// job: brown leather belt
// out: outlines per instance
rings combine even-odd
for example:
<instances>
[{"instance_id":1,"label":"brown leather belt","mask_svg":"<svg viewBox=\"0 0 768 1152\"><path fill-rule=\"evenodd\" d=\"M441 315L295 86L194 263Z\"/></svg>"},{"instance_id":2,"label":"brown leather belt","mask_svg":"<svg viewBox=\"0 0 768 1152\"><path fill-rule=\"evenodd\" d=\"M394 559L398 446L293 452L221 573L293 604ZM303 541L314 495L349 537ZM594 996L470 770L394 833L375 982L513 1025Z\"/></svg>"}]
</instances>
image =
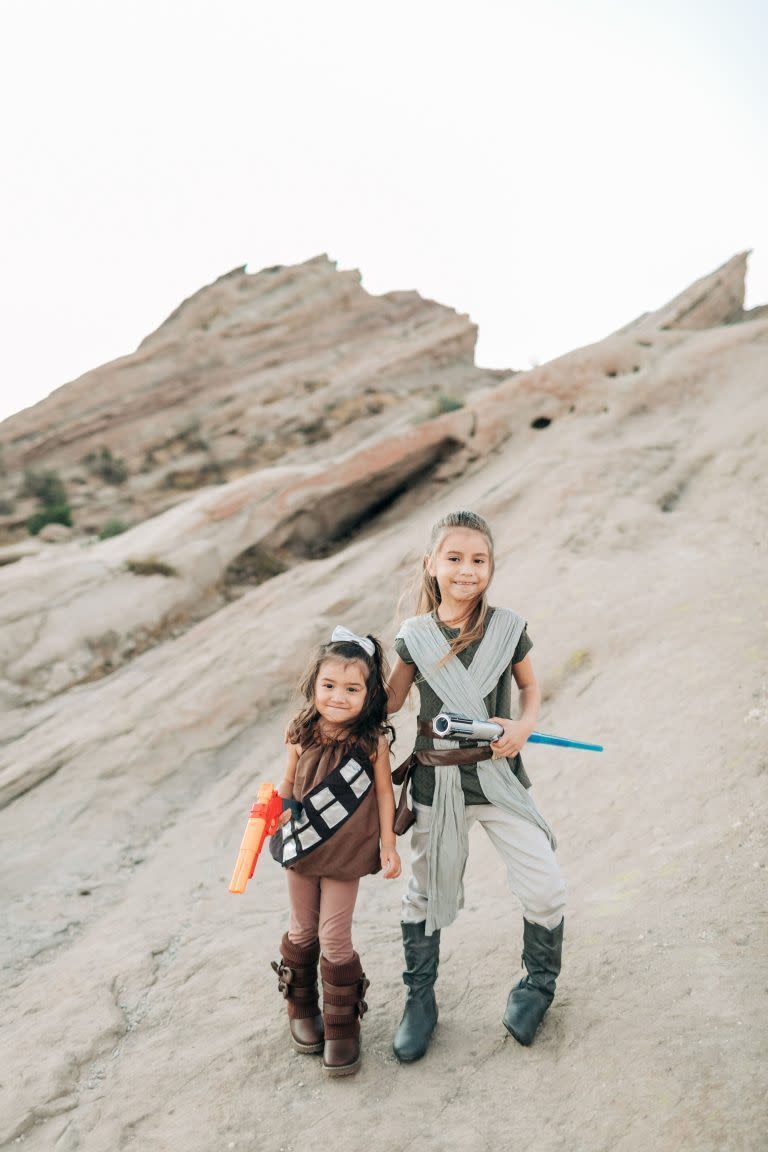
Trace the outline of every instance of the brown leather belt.
<instances>
[{"instance_id":1,"label":"brown leather belt","mask_svg":"<svg viewBox=\"0 0 768 1152\"><path fill-rule=\"evenodd\" d=\"M470 746L438 751L426 749L420 752L442 756L437 761L421 760L420 762L429 764L433 763L437 764L454 763L460 764L475 763L488 757L488 745L482 747ZM417 731L420 736L433 739L435 735L432 726L433 721L418 717ZM445 754L458 758L445 760ZM467 758L467 753L472 753L471 757Z\"/></svg>"},{"instance_id":2,"label":"brown leather belt","mask_svg":"<svg viewBox=\"0 0 768 1152\"><path fill-rule=\"evenodd\" d=\"M398 785L405 782L416 764L432 766L457 765L464 766L478 763L489 758L487 745L483 747L474 747L443 749L424 749L414 750L394 771L392 775L393 784ZM433 737L432 722L419 717L417 729L419 735L429 738Z\"/></svg>"},{"instance_id":3,"label":"brown leather belt","mask_svg":"<svg viewBox=\"0 0 768 1152\"><path fill-rule=\"evenodd\" d=\"M415 822L415 816L407 804L408 780L417 764L433 766L450 765L466 765L475 764L488 758L488 746L444 749L433 749L429 748L414 750L392 773L393 784L403 786L396 807L394 823L394 830L398 836L402 834ZM432 721L419 716L417 730L419 735L429 738L433 737Z\"/></svg>"}]
</instances>

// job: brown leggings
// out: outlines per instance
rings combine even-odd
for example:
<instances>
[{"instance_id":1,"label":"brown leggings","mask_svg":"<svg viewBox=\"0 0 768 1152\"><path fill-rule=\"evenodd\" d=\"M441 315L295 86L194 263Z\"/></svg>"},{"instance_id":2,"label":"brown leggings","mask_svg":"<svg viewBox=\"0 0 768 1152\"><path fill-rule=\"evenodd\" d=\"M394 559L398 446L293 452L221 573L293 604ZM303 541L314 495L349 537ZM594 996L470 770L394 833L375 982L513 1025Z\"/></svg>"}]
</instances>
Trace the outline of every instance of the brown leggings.
<instances>
[{"instance_id":1,"label":"brown leggings","mask_svg":"<svg viewBox=\"0 0 768 1152\"><path fill-rule=\"evenodd\" d=\"M352 959L353 953L351 930L353 914L360 880L340 880L324 877L300 875L290 868L286 869L291 913L288 935L291 942L298 945L307 945L319 938L322 955L332 964L346 963Z\"/></svg>"}]
</instances>

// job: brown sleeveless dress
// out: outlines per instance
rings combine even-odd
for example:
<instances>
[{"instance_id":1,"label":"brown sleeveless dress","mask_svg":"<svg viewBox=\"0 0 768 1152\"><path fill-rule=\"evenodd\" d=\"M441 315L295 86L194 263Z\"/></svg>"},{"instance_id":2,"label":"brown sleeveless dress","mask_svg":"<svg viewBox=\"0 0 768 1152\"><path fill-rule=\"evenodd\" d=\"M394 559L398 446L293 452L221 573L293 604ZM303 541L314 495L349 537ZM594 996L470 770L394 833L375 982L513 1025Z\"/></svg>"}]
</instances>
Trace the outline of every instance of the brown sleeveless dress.
<instances>
[{"instance_id":1,"label":"brown sleeveless dress","mask_svg":"<svg viewBox=\"0 0 768 1152\"><path fill-rule=\"evenodd\" d=\"M372 785L357 810L327 841L316 848L304 858L288 866L298 874L344 880L351 880L380 871L379 817L374 785ZM338 742L314 743L303 749L297 764L293 793L294 799L300 802L308 792L319 785L350 754L373 773L369 757L357 746L352 743Z\"/></svg>"}]
</instances>

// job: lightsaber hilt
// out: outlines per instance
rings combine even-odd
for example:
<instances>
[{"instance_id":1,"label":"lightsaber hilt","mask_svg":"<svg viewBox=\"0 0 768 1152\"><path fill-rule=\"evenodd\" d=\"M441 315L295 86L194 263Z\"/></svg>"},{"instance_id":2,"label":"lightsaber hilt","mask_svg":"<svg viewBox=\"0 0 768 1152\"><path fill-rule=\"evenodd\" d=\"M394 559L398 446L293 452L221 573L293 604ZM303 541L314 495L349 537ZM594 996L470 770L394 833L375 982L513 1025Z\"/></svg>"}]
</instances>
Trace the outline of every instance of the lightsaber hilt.
<instances>
[{"instance_id":1,"label":"lightsaber hilt","mask_svg":"<svg viewBox=\"0 0 768 1152\"><path fill-rule=\"evenodd\" d=\"M433 733L440 738L460 738L491 742L499 738L503 733L503 728L498 724L489 721L475 720L459 714L447 713L440 713L433 721Z\"/></svg>"},{"instance_id":2,"label":"lightsaber hilt","mask_svg":"<svg viewBox=\"0 0 768 1152\"><path fill-rule=\"evenodd\" d=\"M493 742L503 734L503 728L499 724L486 720L475 720L459 714L443 712L433 719L432 726L434 735L442 739L457 738L470 739L480 742ZM581 742L537 732L533 732L528 738L528 742L600 752L604 750L602 745Z\"/></svg>"}]
</instances>

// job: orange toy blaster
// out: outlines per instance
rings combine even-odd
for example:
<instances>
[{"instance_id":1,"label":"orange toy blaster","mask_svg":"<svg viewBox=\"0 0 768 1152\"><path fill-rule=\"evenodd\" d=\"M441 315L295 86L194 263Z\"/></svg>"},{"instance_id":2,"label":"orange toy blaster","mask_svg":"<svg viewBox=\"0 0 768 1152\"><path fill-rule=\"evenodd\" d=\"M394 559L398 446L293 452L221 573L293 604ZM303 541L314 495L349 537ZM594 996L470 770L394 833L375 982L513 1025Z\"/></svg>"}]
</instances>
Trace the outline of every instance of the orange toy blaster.
<instances>
[{"instance_id":1,"label":"orange toy blaster","mask_svg":"<svg viewBox=\"0 0 768 1152\"><path fill-rule=\"evenodd\" d=\"M259 788L257 801L252 807L240 847L236 864L229 887L231 893L240 894L244 893L248 881L253 875L257 861L265 840L277 830L283 810L283 800L278 795L271 783L262 783Z\"/></svg>"}]
</instances>

